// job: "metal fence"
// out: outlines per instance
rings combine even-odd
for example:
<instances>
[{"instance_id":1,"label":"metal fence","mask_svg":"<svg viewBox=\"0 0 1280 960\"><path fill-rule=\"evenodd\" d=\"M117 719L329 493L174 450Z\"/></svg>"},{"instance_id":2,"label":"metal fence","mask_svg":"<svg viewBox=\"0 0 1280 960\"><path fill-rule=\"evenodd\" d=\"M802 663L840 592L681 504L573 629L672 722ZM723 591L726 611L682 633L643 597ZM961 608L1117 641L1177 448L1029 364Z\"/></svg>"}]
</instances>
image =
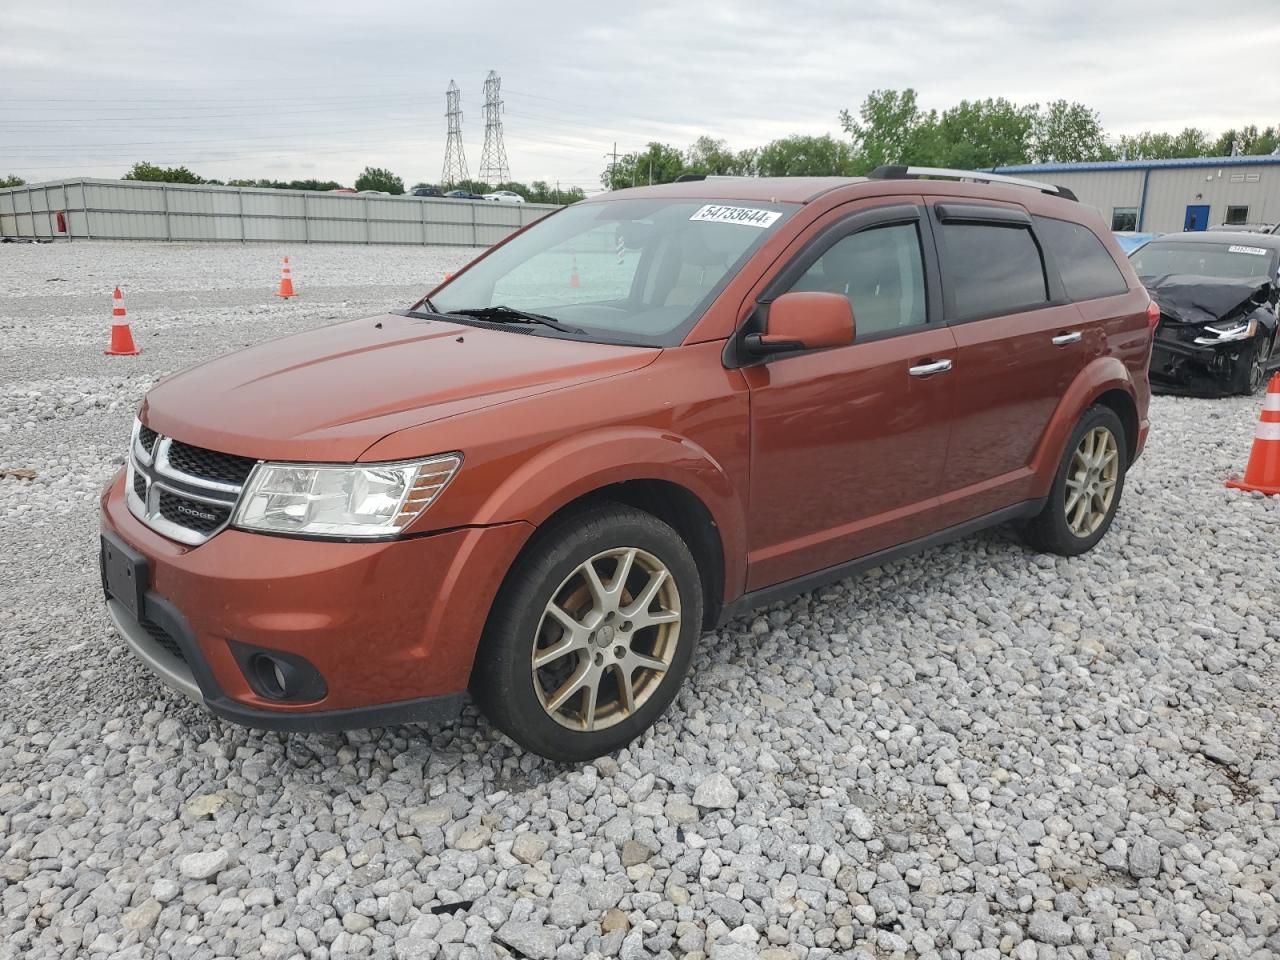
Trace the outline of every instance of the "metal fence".
<instances>
[{"instance_id":1,"label":"metal fence","mask_svg":"<svg viewBox=\"0 0 1280 960\"><path fill-rule=\"evenodd\" d=\"M487 246L558 208L552 205L347 194L306 191L92 179L75 179L0 189L0 237L63 240L118 240L343 243Z\"/></svg>"}]
</instances>

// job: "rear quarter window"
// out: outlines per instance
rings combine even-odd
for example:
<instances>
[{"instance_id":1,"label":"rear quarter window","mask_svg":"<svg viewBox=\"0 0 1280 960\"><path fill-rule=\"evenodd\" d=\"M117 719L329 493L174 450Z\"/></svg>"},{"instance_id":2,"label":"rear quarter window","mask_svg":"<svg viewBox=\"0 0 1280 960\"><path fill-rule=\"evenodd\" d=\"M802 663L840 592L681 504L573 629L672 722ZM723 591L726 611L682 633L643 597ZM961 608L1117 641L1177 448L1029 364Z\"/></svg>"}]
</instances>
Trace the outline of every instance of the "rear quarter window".
<instances>
[{"instance_id":1,"label":"rear quarter window","mask_svg":"<svg viewBox=\"0 0 1280 960\"><path fill-rule=\"evenodd\" d=\"M1045 305L1048 301L1047 283L1040 251L1030 230L1019 224L942 223L941 230L944 250L942 274L953 303L955 320L967 320L1015 313Z\"/></svg>"},{"instance_id":2,"label":"rear quarter window","mask_svg":"<svg viewBox=\"0 0 1280 960\"><path fill-rule=\"evenodd\" d=\"M1067 295L1075 302L1126 293L1128 289L1124 276L1111 257L1102 241L1090 230L1081 224L1045 217L1033 217L1037 234L1059 272Z\"/></svg>"}]
</instances>

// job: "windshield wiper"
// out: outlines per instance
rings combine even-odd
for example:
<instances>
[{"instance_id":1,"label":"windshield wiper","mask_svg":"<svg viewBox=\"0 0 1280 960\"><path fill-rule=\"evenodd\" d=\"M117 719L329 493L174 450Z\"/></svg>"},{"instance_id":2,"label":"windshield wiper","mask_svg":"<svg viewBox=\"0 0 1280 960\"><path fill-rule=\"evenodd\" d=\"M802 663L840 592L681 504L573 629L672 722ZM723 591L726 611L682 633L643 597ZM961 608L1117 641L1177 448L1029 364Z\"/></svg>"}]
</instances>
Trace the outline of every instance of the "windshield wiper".
<instances>
[{"instance_id":1,"label":"windshield wiper","mask_svg":"<svg viewBox=\"0 0 1280 960\"><path fill-rule=\"evenodd\" d=\"M528 322L547 326L562 332L581 335L587 333L583 329L566 325L552 317L503 305L494 305L489 307L467 308L452 310L442 314L443 316L458 315L471 317L492 322Z\"/></svg>"}]
</instances>

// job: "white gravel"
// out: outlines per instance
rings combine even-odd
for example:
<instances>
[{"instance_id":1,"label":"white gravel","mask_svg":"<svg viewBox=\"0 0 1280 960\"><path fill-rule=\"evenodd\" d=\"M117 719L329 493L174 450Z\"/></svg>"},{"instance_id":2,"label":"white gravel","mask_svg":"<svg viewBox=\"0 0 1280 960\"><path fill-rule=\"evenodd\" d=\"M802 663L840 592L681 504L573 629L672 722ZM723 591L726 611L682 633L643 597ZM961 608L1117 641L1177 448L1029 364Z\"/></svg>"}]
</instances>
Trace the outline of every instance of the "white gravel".
<instances>
[{"instance_id":1,"label":"white gravel","mask_svg":"<svg viewBox=\"0 0 1280 960\"><path fill-rule=\"evenodd\" d=\"M460 249L75 244L0 248L0 468L33 468L36 480L0 479L0 958L480 958L681 957L692 960L864 958L1260 958L1280 953L1280 746L1276 700L1280 668L1280 502L1224 490L1222 480L1245 464L1260 402L1156 399L1149 450L1132 472L1115 528L1092 555L1070 561L1028 554L1005 530L963 541L743 619L704 639L689 683L666 719L630 750L576 770L556 766L502 741L469 709L459 725L289 737L230 727L164 692L109 630L96 577L96 495L120 459L137 400L158 375L245 343L402 304L471 254ZM141 357L103 358L114 284L123 286ZM272 296L281 252L291 253L301 299L282 303Z\"/></svg>"}]
</instances>

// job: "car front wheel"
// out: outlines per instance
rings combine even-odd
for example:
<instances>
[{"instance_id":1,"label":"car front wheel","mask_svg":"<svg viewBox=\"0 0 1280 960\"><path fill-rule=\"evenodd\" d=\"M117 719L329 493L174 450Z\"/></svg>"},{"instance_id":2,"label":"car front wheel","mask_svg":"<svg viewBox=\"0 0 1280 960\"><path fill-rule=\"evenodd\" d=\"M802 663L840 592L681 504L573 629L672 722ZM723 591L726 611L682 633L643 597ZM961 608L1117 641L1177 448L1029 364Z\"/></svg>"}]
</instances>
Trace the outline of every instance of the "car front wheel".
<instances>
[{"instance_id":1,"label":"car front wheel","mask_svg":"<svg viewBox=\"0 0 1280 960\"><path fill-rule=\"evenodd\" d=\"M1266 372L1272 352L1272 339L1269 331L1262 327L1251 343L1237 358L1234 371L1234 392L1241 395L1255 395L1261 391L1266 382Z\"/></svg>"},{"instance_id":2,"label":"car front wheel","mask_svg":"<svg viewBox=\"0 0 1280 960\"><path fill-rule=\"evenodd\" d=\"M487 623L472 677L472 693L491 723L521 746L554 760L578 762L620 749L650 726L670 704L687 672L701 630L703 599L697 566L686 544L670 526L648 513L624 505L602 504L556 521L538 533L510 572Z\"/></svg>"},{"instance_id":3,"label":"car front wheel","mask_svg":"<svg viewBox=\"0 0 1280 960\"><path fill-rule=\"evenodd\" d=\"M1072 434L1054 480L1049 496L1039 514L1028 521L1023 530L1023 538L1034 550L1066 556L1079 555L1093 548L1109 529L1120 501L1127 467L1127 450L1123 425L1114 411L1105 406L1093 406L1082 417Z\"/></svg>"}]
</instances>

